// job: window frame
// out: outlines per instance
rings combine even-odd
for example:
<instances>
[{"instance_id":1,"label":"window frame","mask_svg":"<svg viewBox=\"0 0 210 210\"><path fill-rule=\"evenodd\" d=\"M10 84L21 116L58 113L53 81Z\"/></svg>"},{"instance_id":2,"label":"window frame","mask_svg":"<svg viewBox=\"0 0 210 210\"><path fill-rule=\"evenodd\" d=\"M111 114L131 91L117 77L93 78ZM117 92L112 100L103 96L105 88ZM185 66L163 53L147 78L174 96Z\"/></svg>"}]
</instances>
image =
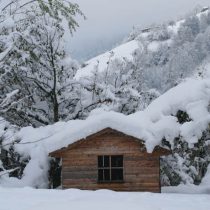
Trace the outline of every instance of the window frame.
<instances>
[{"instance_id":1,"label":"window frame","mask_svg":"<svg viewBox=\"0 0 210 210\"><path fill-rule=\"evenodd\" d=\"M120 154L121 155L99 155L97 156L98 164L97 170L98 174L97 181L99 183L124 183L124 156ZM113 180L112 177L112 170L114 170L115 169L121 169L122 171L122 179L120 180ZM121 156L122 158L122 166L118 167L119 166L113 166L112 168L112 157L116 157L117 156ZM99 179L99 170L102 170L103 172L103 179L104 179L104 170L109 170L109 174L110 180L102 180ZM99 167L99 158L102 157L104 162L104 157L107 157L105 156L109 157L109 166L101 167Z\"/></svg>"}]
</instances>

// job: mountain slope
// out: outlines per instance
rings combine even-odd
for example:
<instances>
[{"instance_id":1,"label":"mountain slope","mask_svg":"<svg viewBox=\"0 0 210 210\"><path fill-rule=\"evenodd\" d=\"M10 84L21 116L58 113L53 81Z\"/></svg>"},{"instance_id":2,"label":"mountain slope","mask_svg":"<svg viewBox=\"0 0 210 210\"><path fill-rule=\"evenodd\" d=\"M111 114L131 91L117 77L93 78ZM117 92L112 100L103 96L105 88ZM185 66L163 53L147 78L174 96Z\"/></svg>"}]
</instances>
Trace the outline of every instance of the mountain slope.
<instances>
[{"instance_id":1,"label":"mountain slope","mask_svg":"<svg viewBox=\"0 0 210 210\"><path fill-rule=\"evenodd\" d=\"M89 76L90 76L92 71L94 70L95 66L99 65L98 66L100 72L107 68L110 61L111 60L113 60L117 58L120 59L126 58L130 60L132 59L132 54L135 50L139 48L138 43L136 40L131 40L133 41L130 41L117 47L110 51L100 55L96 57L91 59L84 64L85 66L77 71L75 78L78 79L82 77Z\"/></svg>"},{"instance_id":2,"label":"mountain slope","mask_svg":"<svg viewBox=\"0 0 210 210\"><path fill-rule=\"evenodd\" d=\"M142 30L137 28L131 33L126 42L112 50L96 57L86 62L85 63L83 68L79 69L75 77L77 79L84 77L89 77L93 76L95 71L99 73L107 71L112 72L116 70L111 66L114 66L116 62L126 63L131 62L135 71L138 78L142 77L141 81L143 89L140 91L147 91L151 89L155 89L159 92L162 93L177 84L183 79L197 73L197 68L208 56L208 36L210 29L210 15L209 8L205 7L198 13L187 17L176 22L172 22L154 27Z\"/></svg>"}]
</instances>

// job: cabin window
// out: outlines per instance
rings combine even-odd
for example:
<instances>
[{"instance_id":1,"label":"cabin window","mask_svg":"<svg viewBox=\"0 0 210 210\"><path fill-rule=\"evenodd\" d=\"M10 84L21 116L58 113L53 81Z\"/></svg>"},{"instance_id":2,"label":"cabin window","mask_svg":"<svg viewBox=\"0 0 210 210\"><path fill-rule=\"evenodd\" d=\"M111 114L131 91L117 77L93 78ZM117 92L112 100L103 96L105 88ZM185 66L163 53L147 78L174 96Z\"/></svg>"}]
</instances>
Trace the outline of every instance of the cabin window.
<instances>
[{"instance_id":1,"label":"cabin window","mask_svg":"<svg viewBox=\"0 0 210 210\"><path fill-rule=\"evenodd\" d=\"M111 156L106 155L102 156L98 156L98 181L101 182L118 182L123 181L123 156L121 155L113 155Z\"/></svg>"}]
</instances>

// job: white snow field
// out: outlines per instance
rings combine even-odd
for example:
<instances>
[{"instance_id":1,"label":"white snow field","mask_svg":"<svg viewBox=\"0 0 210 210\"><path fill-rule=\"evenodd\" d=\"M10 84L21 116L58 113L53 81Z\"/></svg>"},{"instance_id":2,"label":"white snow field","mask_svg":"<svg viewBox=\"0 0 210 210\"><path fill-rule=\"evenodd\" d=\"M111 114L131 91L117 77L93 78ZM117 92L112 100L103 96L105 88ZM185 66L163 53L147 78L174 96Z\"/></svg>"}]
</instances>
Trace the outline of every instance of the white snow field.
<instances>
[{"instance_id":1,"label":"white snow field","mask_svg":"<svg viewBox=\"0 0 210 210\"><path fill-rule=\"evenodd\" d=\"M14 189L0 188L0 210L100 210L168 210L210 210L210 195L195 195L173 194L161 194L145 193L133 192L135 193L127 192L115 192L106 190L94 191L82 191L74 189L64 190L39 190L27 188L18 189Z\"/></svg>"}]
</instances>

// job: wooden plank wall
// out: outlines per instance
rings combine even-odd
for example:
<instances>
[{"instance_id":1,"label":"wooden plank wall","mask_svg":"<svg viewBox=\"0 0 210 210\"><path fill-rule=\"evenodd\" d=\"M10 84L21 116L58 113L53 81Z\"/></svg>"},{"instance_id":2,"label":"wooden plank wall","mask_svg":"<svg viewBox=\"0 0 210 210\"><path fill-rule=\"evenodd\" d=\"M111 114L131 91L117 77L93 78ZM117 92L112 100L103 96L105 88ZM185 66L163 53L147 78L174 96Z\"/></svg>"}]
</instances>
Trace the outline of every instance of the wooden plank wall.
<instances>
[{"instance_id":1,"label":"wooden plank wall","mask_svg":"<svg viewBox=\"0 0 210 210\"><path fill-rule=\"evenodd\" d=\"M96 135L87 140L82 141L78 144L62 153L62 184L63 188L76 188L88 190L107 189L118 191L141 191L160 192L159 171L159 156L158 152L149 155L140 141L133 138L112 130L106 130L108 131L100 135ZM98 155L124 155L124 183L98 183L97 178L98 174L97 169L97 165Z\"/></svg>"}]
</instances>

